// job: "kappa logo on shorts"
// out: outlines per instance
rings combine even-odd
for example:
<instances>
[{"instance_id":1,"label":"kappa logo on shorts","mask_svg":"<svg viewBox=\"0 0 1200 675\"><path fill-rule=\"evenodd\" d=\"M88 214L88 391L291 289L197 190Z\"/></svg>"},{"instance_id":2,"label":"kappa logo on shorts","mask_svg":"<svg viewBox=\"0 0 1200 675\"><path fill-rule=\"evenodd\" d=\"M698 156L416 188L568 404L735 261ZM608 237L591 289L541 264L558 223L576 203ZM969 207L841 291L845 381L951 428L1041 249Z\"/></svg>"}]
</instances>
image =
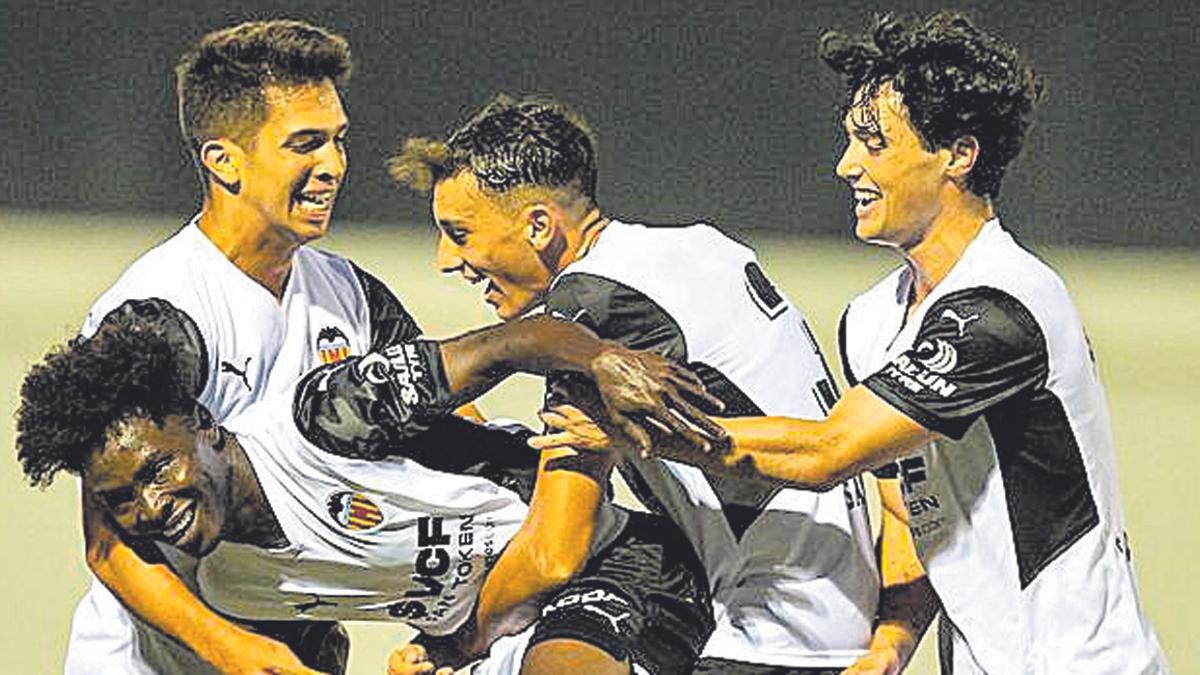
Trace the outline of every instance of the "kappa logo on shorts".
<instances>
[{"instance_id":1,"label":"kappa logo on shorts","mask_svg":"<svg viewBox=\"0 0 1200 675\"><path fill-rule=\"evenodd\" d=\"M337 363L350 355L351 347L347 337L338 327L327 326L319 332L316 342L318 356L322 364Z\"/></svg>"},{"instance_id":2,"label":"kappa logo on shorts","mask_svg":"<svg viewBox=\"0 0 1200 675\"><path fill-rule=\"evenodd\" d=\"M629 618L631 614L629 611L622 611L630 605L627 600L604 589L594 589L594 590L571 593L563 596L546 606L542 612L543 616L571 607L580 606L582 610L599 615L609 622L615 632L621 633L621 622Z\"/></svg>"},{"instance_id":3,"label":"kappa logo on shorts","mask_svg":"<svg viewBox=\"0 0 1200 675\"><path fill-rule=\"evenodd\" d=\"M328 498L327 505L329 513L338 524L348 529L358 531L371 529L383 522L383 515L379 507L368 497L360 493L346 492L336 492Z\"/></svg>"}]
</instances>

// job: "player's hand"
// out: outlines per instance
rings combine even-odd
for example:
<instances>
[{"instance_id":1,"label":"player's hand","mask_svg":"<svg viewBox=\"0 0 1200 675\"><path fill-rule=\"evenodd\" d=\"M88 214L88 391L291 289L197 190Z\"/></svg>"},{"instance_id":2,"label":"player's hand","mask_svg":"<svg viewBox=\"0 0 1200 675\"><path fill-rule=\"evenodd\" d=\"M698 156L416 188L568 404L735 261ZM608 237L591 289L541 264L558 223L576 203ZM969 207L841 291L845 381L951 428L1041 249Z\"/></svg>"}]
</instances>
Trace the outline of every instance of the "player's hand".
<instances>
[{"instance_id":1,"label":"player's hand","mask_svg":"<svg viewBox=\"0 0 1200 675\"><path fill-rule=\"evenodd\" d=\"M654 353L631 350L615 345L595 358L591 365L591 373L606 412L613 425L629 438L642 456L648 456L652 445L650 429L655 429L677 437L706 453L716 441L724 441L725 433L697 405L705 405L716 411L724 410L721 401L707 392L699 378L685 367Z\"/></svg>"},{"instance_id":2,"label":"player's hand","mask_svg":"<svg viewBox=\"0 0 1200 675\"><path fill-rule=\"evenodd\" d=\"M285 644L250 631L238 628L224 636L205 658L221 672L230 675L323 675L318 671L308 668L300 660Z\"/></svg>"},{"instance_id":3,"label":"player's hand","mask_svg":"<svg viewBox=\"0 0 1200 675\"><path fill-rule=\"evenodd\" d=\"M859 658L849 667L843 671L840 675L900 675L904 665L901 655L893 648L889 646L872 645L870 651Z\"/></svg>"},{"instance_id":4,"label":"player's hand","mask_svg":"<svg viewBox=\"0 0 1200 675\"><path fill-rule=\"evenodd\" d=\"M552 406L538 413L539 418L548 426L549 432L529 439L528 444L532 447L539 450L564 447L595 452L605 452L619 448L618 442L599 424L576 406L564 403Z\"/></svg>"},{"instance_id":5,"label":"player's hand","mask_svg":"<svg viewBox=\"0 0 1200 675\"><path fill-rule=\"evenodd\" d=\"M387 675L418 675L430 673L434 675L452 675L454 671L449 667L438 668L430 659L424 647L418 644L409 643L394 650L389 654Z\"/></svg>"}]
</instances>

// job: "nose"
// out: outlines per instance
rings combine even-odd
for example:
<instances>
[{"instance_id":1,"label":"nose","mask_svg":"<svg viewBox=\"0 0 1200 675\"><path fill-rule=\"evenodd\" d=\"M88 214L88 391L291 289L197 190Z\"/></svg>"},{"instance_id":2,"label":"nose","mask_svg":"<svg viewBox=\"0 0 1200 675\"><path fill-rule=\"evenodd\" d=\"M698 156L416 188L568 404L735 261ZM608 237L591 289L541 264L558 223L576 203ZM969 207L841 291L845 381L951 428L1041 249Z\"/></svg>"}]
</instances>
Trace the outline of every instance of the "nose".
<instances>
[{"instance_id":1,"label":"nose","mask_svg":"<svg viewBox=\"0 0 1200 675\"><path fill-rule=\"evenodd\" d=\"M128 528L131 533L142 535L151 534L162 529L166 525L162 520L163 510L166 500L161 491L151 486L137 491L130 514L131 521Z\"/></svg>"},{"instance_id":2,"label":"nose","mask_svg":"<svg viewBox=\"0 0 1200 675\"><path fill-rule=\"evenodd\" d=\"M313 172L318 180L328 183L340 184L346 172L348 165L348 159L345 147L336 140L331 140L318 150L315 156L316 164Z\"/></svg>"},{"instance_id":3,"label":"nose","mask_svg":"<svg viewBox=\"0 0 1200 675\"><path fill-rule=\"evenodd\" d=\"M855 143L852 142L847 145L835 167L835 172L838 177L847 182L852 184L861 176L862 172L861 166L855 148Z\"/></svg>"},{"instance_id":4,"label":"nose","mask_svg":"<svg viewBox=\"0 0 1200 675\"><path fill-rule=\"evenodd\" d=\"M463 265L463 261L458 252L458 247L443 233L439 232L436 249L435 258L435 264L441 273L452 273L462 269Z\"/></svg>"}]
</instances>

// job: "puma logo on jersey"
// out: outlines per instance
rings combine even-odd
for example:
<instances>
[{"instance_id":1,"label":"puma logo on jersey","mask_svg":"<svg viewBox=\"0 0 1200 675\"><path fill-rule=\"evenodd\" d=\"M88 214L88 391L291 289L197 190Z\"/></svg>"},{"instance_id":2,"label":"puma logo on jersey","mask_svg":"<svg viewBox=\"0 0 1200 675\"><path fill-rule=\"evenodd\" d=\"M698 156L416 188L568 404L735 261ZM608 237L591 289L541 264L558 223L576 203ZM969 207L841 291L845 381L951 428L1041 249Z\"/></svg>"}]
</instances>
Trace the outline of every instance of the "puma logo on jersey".
<instances>
[{"instance_id":1,"label":"puma logo on jersey","mask_svg":"<svg viewBox=\"0 0 1200 675\"><path fill-rule=\"evenodd\" d=\"M942 313L939 318L944 319L948 318L956 323L958 330L958 336L962 338L965 334L966 325L980 318L980 314L972 314L965 318L957 314L953 309L947 308Z\"/></svg>"},{"instance_id":2,"label":"puma logo on jersey","mask_svg":"<svg viewBox=\"0 0 1200 675\"><path fill-rule=\"evenodd\" d=\"M296 603L290 603L296 611L298 615L304 615L315 609L324 606L333 607L337 606L337 603L322 599L319 595L311 594L314 600Z\"/></svg>"},{"instance_id":3,"label":"puma logo on jersey","mask_svg":"<svg viewBox=\"0 0 1200 675\"><path fill-rule=\"evenodd\" d=\"M560 320L572 322L578 322L580 318L587 314L587 308L581 308L571 317L567 317L564 313L554 310L550 312L550 317Z\"/></svg>"},{"instance_id":4,"label":"puma logo on jersey","mask_svg":"<svg viewBox=\"0 0 1200 675\"><path fill-rule=\"evenodd\" d=\"M237 368L227 361L221 361L220 366L220 373L226 373L233 374L239 377L248 390L252 389L247 376L248 364L252 357L246 357L242 370Z\"/></svg>"}]
</instances>

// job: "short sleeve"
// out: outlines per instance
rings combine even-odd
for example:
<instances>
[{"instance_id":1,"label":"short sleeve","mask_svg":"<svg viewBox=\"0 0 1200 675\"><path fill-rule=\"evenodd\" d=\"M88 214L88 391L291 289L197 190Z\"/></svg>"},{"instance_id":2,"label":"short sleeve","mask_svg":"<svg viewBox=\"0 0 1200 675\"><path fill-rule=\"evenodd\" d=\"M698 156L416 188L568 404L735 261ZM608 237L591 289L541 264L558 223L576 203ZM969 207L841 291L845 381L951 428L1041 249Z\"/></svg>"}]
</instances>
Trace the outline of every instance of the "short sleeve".
<instances>
[{"instance_id":1,"label":"short sleeve","mask_svg":"<svg viewBox=\"0 0 1200 675\"><path fill-rule=\"evenodd\" d=\"M1016 298L995 288L977 287L952 293L938 300L926 314L912 348L896 356L891 362L864 380L864 385L887 402L926 428L952 438L960 438L978 417L1000 402L1044 384L1049 370L1047 347L1043 332L1030 311Z\"/></svg>"},{"instance_id":2,"label":"short sleeve","mask_svg":"<svg viewBox=\"0 0 1200 675\"><path fill-rule=\"evenodd\" d=\"M371 351L379 351L391 345L414 340L421 335L421 331L415 320L398 299L384 283L355 264L350 263L362 288L367 304L371 330Z\"/></svg>"}]
</instances>

